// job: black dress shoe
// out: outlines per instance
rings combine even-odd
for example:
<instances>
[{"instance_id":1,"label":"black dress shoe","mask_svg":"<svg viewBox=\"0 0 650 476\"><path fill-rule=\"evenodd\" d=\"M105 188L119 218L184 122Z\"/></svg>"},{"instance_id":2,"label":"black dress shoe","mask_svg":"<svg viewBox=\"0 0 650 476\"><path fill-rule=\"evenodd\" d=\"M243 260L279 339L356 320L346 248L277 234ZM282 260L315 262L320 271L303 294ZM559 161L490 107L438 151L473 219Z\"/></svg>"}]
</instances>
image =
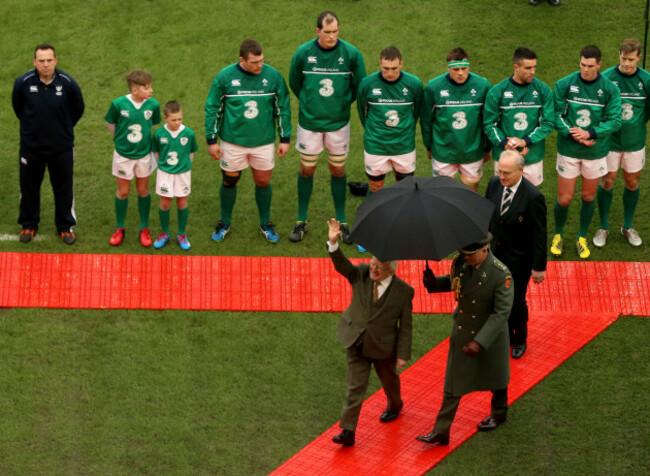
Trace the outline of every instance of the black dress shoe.
<instances>
[{"instance_id":1,"label":"black dress shoe","mask_svg":"<svg viewBox=\"0 0 650 476\"><path fill-rule=\"evenodd\" d=\"M529 5L533 6L537 6L538 4L538 0L529 0L528 3Z\"/></svg>"},{"instance_id":2,"label":"black dress shoe","mask_svg":"<svg viewBox=\"0 0 650 476\"><path fill-rule=\"evenodd\" d=\"M385 410L380 417L380 422L385 423L391 422L395 420L399 415L403 407L403 402L397 409L393 410Z\"/></svg>"},{"instance_id":3,"label":"black dress shoe","mask_svg":"<svg viewBox=\"0 0 650 476\"><path fill-rule=\"evenodd\" d=\"M333 442L340 444L347 447L354 446L355 442L355 432L350 430L344 429L341 433L333 437Z\"/></svg>"},{"instance_id":4,"label":"black dress shoe","mask_svg":"<svg viewBox=\"0 0 650 476\"><path fill-rule=\"evenodd\" d=\"M560 6L561 4L561 0L548 0L548 3L553 6Z\"/></svg>"},{"instance_id":5,"label":"black dress shoe","mask_svg":"<svg viewBox=\"0 0 650 476\"><path fill-rule=\"evenodd\" d=\"M511 355L514 359L518 359L522 357L526 351L527 349L527 345L525 342L524 344L516 345L513 346Z\"/></svg>"},{"instance_id":6,"label":"black dress shoe","mask_svg":"<svg viewBox=\"0 0 650 476\"><path fill-rule=\"evenodd\" d=\"M433 430L430 433L416 437L416 440L426 443L439 446L445 446L449 444L449 436L438 433Z\"/></svg>"},{"instance_id":7,"label":"black dress shoe","mask_svg":"<svg viewBox=\"0 0 650 476\"><path fill-rule=\"evenodd\" d=\"M506 422L506 416L494 417L490 415L478 424L478 431L490 431L496 429L500 425Z\"/></svg>"}]
</instances>

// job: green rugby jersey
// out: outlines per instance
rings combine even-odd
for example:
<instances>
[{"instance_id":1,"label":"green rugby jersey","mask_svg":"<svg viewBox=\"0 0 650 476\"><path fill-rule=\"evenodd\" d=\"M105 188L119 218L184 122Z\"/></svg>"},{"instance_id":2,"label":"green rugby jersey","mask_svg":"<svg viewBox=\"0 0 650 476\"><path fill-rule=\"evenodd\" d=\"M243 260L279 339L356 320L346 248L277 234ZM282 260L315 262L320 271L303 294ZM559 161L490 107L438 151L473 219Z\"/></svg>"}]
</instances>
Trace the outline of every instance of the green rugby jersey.
<instances>
[{"instance_id":1,"label":"green rugby jersey","mask_svg":"<svg viewBox=\"0 0 650 476\"><path fill-rule=\"evenodd\" d=\"M255 147L275 142L276 127L281 142L289 143L292 131L289 92L283 77L274 67L264 64L259 75L248 73L240 67L239 62L223 68L214 79L207 98L205 108L205 131L208 144L215 144L219 136L224 141L245 147Z\"/></svg>"},{"instance_id":2,"label":"green rugby jersey","mask_svg":"<svg viewBox=\"0 0 650 476\"><path fill-rule=\"evenodd\" d=\"M510 77L493 86L488 93L485 102L483 116L483 122L485 134L493 145L492 158L498 161L499 156L505 149L508 137L523 138L527 142L528 152L525 157L525 164L532 164L542 161L545 155L545 139L555 128L554 100L551 88L535 77L530 84L519 84Z\"/></svg>"},{"instance_id":3,"label":"green rugby jersey","mask_svg":"<svg viewBox=\"0 0 650 476\"><path fill-rule=\"evenodd\" d=\"M151 132L153 125L161 123L161 117L159 104L155 99L151 98L136 106L130 94L116 99L112 102L104 119L108 123L115 125L114 143L115 149L119 155L132 159L138 159L142 158L151 152Z\"/></svg>"},{"instance_id":4,"label":"green rugby jersey","mask_svg":"<svg viewBox=\"0 0 650 476\"><path fill-rule=\"evenodd\" d=\"M621 152L631 152L640 150L645 147L647 132L646 123L650 117L650 73L643 69L637 67L635 74L627 75L620 71L618 65L604 71L603 75L617 85L621 93L622 111L621 115L622 125L619 131L613 133L610 137L610 150Z\"/></svg>"},{"instance_id":5,"label":"green rugby jersey","mask_svg":"<svg viewBox=\"0 0 650 476\"><path fill-rule=\"evenodd\" d=\"M158 161L158 166L160 170L172 174L179 174L190 170L192 165L191 154L198 150L198 145L193 131L189 128L183 125L176 131L170 131L166 125L157 129L153 135L153 140L152 151L159 154Z\"/></svg>"},{"instance_id":6,"label":"green rugby jersey","mask_svg":"<svg viewBox=\"0 0 650 476\"><path fill-rule=\"evenodd\" d=\"M582 79L579 71L557 81L554 88L556 124L558 132L557 147L558 153L571 158L591 160L603 158L608 154L610 145L609 136L621 127L621 99L619 90L610 80L599 74L595 80L587 82ZM591 138L595 140L595 145L587 146L574 141L568 130L573 127L579 127L590 132Z\"/></svg>"},{"instance_id":7,"label":"green rugby jersey","mask_svg":"<svg viewBox=\"0 0 650 476\"><path fill-rule=\"evenodd\" d=\"M357 105L360 119L365 128L364 135L364 148L366 152L375 155L397 155L411 153L415 148L415 131L420 112L423 96L423 87L421 81L415 76L405 72L401 72L399 78L393 82L389 82L384 79L380 71L364 78L358 90Z\"/></svg>"},{"instance_id":8,"label":"green rugby jersey","mask_svg":"<svg viewBox=\"0 0 650 476\"><path fill-rule=\"evenodd\" d=\"M299 99L299 125L306 130L317 132L331 132L340 129L350 121L350 107L356 98L358 86L366 74L364 60L358 49L339 38L337 45L330 49L323 49L316 39L301 45L292 58L289 77L290 88Z\"/></svg>"},{"instance_id":9,"label":"green rugby jersey","mask_svg":"<svg viewBox=\"0 0 650 476\"><path fill-rule=\"evenodd\" d=\"M424 101L420 122L424 144L431 153L433 158L441 162L456 164L472 163L482 159L485 153L485 138L483 132L483 107L486 96L491 84L483 77L470 73L465 83L461 84L455 83L447 73L429 81L424 89Z\"/></svg>"}]
</instances>

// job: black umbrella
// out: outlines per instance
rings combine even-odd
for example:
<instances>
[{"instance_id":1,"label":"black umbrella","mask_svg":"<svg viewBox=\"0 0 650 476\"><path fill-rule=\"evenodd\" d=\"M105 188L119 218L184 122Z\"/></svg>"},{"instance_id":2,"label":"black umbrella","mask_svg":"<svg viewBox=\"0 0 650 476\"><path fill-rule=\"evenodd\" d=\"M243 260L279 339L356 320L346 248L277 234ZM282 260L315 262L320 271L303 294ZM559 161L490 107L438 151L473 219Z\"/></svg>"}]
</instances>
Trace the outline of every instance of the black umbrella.
<instances>
[{"instance_id":1,"label":"black umbrella","mask_svg":"<svg viewBox=\"0 0 650 476\"><path fill-rule=\"evenodd\" d=\"M351 233L351 239L365 248L382 261L401 259L426 259L441 260L452 252L486 237L490 220L494 206L491 202L461 183L449 177L408 177L397 183L370 195L358 209L354 226Z\"/></svg>"}]
</instances>

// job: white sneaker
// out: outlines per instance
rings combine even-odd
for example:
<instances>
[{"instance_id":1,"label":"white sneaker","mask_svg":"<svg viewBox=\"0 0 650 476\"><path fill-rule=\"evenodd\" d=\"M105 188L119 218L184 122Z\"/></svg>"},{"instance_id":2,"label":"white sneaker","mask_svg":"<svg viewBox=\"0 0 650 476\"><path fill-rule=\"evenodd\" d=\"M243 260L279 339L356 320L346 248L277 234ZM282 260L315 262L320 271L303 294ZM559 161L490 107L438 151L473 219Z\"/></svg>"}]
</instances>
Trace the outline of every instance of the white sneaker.
<instances>
[{"instance_id":1,"label":"white sneaker","mask_svg":"<svg viewBox=\"0 0 650 476\"><path fill-rule=\"evenodd\" d=\"M594 236L592 241L594 245L595 246L600 248L604 247L608 238L609 234L609 230L601 228L599 229L598 229Z\"/></svg>"},{"instance_id":2,"label":"white sneaker","mask_svg":"<svg viewBox=\"0 0 650 476\"><path fill-rule=\"evenodd\" d=\"M626 229L622 227L621 230L622 235L627 239L630 245L637 247L642 244L642 240L638 233L635 229L631 228Z\"/></svg>"}]
</instances>

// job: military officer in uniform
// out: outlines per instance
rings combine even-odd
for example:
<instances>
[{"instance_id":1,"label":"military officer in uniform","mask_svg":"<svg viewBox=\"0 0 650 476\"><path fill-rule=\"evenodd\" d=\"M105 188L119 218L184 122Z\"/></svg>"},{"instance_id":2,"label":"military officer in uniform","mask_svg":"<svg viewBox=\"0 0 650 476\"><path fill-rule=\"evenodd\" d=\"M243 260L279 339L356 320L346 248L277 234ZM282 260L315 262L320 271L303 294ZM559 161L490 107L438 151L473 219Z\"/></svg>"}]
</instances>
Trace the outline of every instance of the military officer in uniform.
<instances>
[{"instance_id":1,"label":"military officer in uniform","mask_svg":"<svg viewBox=\"0 0 650 476\"><path fill-rule=\"evenodd\" d=\"M458 304L453 313L453 326L451 331L442 405L432 431L426 435L418 436L416 440L435 445L448 445L450 429L462 396L473 391L492 391L491 414L477 425L479 431L490 431L505 422L508 407L507 390L510 376L508 318L513 303L514 291L511 274L507 267L490 252L488 245L492 237L490 233L487 238L461 249L453 259L449 276L436 277L428 267L424 272L423 282L429 293L453 291Z\"/></svg>"}]
</instances>

